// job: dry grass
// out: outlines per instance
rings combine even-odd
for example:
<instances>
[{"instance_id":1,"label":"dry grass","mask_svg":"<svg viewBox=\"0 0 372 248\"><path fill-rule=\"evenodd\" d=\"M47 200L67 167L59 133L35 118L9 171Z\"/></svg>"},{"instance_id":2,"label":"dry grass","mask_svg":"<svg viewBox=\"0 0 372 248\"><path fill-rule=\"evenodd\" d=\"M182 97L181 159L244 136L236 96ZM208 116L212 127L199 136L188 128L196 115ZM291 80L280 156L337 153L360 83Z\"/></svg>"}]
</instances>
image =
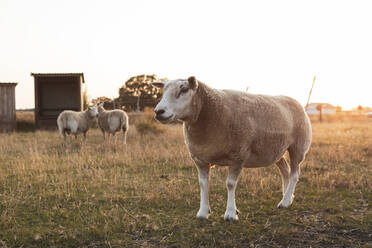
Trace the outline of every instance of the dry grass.
<instances>
[{"instance_id":1,"label":"dry grass","mask_svg":"<svg viewBox=\"0 0 372 248\"><path fill-rule=\"evenodd\" d=\"M62 144L62 139L57 132L20 132L12 134L0 134L0 247L174 247L310 247L345 247L367 247L372 245L372 214L371 210L372 192L372 121L313 123L313 145L303 165L293 205L289 209L279 210L275 208L281 197L281 183L279 174L275 166L261 169L247 169L243 171L237 189L237 205L240 210L240 221L236 223L224 223L223 216L226 204L226 191L225 186L226 168L220 167L212 170L210 199L212 214L208 221L200 221L195 218L199 205L199 188L196 171L185 147L180 125L162 126L163 133L139 135L133 125L129 130L127 146L108 147L102 146L102 137L98 130L89 131L87 146L75 142L66 149Z\"/></svg>"}]
</instances>

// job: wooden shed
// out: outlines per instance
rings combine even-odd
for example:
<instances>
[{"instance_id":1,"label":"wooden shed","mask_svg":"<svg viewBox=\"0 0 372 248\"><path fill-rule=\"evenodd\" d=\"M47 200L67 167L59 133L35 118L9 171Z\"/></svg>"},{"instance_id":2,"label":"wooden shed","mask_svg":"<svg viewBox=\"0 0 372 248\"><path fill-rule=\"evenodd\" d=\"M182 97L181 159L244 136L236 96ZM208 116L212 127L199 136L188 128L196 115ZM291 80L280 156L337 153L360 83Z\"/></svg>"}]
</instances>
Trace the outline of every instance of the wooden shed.
<instances>
[{"instance_id":1,"label":"wooden shed","mask_svg":"<svg viewBox=\"0 0 372 248\"><path fill-rule=\"evenodd\" d=\"M83 73L30 73L34 77L35 97L35 124L37 129L53 129L57 127L56 119L63 110L83 111L83 106L82 85L84 82L84 77Z\"/></svg>"},{"instance_id":2,"label":"wooden shed","mask_svg":"<svg viewBox=\"0 0 372 248\"><path fill-rule=\"evenodd\" d=\"M17 84L18 83L0 83L0 132L10 132L15 130L16 128L16 116L15 95L15 88Z\"/></svg>"}]
</instances>

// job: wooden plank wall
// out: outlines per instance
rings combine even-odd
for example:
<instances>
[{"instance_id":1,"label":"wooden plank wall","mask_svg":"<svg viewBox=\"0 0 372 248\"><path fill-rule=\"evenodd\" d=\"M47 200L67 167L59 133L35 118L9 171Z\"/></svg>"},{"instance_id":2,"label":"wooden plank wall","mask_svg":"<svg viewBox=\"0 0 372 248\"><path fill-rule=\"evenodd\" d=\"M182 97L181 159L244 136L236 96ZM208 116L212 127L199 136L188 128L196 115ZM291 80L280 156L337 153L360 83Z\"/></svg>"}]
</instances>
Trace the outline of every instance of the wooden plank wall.
<instances>
[{"instance_id":1,"label":"wooden plank wall","mask_svg":"<svg viewBox=\"0 0 372 248\"><path fill-rule=\"evenodd\" d=\"M0 84L0 132L10 132L15 130L16 126L16 117L15 96L15 85L5 84Z\"/></svg>"}]
</instances>

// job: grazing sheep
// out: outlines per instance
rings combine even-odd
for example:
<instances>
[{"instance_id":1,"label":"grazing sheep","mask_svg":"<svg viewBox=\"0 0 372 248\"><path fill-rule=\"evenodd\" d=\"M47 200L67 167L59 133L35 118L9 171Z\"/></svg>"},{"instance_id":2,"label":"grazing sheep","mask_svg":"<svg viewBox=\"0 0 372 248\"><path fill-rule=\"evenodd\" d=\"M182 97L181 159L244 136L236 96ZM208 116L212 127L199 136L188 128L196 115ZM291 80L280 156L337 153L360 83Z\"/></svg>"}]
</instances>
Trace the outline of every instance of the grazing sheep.
<instances>
[{"instance_id":1,"label":"grazing sheep","mask_svg":"<svg viewBox=\"0 0 372 248\"><path fill-rule=\"evenodd\" d=\"M228 194L227 206L224 219L229 221L238 219L238 213L235 202L235 191L237 180L242 168L266 167L276 162L282 177L283 197L277 208L287 207L292 203L293 194L300 172L299 164L303 161L311 143L312 132L310 122L302 106L294 99L284 96L275 96L257 95L231 90L217 90L197 81L195 77L191 77L186 80L182 79L152 84L163 89L163 97L155 109L156 119L165 124L177 119L183 121L183 125L185 142L190 154L198 169L200 188L200 208L197 214L197 218L208 218L210 211L208 196L209 173L211 165L223 165L228 166L228 176L226 182ZM289 167L283 155L288 150L290 159Z\"/></svg>"},{"instance_id":2,"label":"grazing sheep","mask_svg":"<svg viewBox=\"0 0 372 248\"><path fill-rule=\"evenodd\" d=\"M86 134L90 127L93 121L98 115L97 106L89 107L84 111L80 112L68 110L61 112L57 119L57 123L59 131L64 136L64 140L66 143L66 134L73 134L77 139L77 134L83 133L84 137L84 142L86 142Z\"/></svg>"},{"instance_id":3,"label":"grazing sheep","mask_svg":"<svg viewBox=\"0 0 372 248\"><path fill-rule=\"evenodd\" d=\"M109 133L108 134L108 143L110 140L110 135L111 133L114 138L114 144L116 144L116 138L117 140L116 132L123 131L123 144L126 144L126 136L129 127L128 118L127 114L122 110L117 109L113 110L105 110L103 107L103 103L101 103L98 107L98 124L103 134L104 139L105 141L105 132Z\"/></svg>"}]
</instances>

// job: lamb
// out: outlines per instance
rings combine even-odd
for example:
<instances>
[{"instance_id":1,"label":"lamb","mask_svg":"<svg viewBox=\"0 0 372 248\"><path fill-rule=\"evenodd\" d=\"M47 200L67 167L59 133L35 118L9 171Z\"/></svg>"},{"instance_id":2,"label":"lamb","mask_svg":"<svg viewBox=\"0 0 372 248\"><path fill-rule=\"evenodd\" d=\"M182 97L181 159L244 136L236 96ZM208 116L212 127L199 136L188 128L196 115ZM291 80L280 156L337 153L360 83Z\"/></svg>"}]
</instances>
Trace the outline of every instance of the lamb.
<instances>
[{"instance_id":1,"label":"lamb","mask_svg":"<svg viewBox=\"0 0 372 248\"><path fill-rule=\"evenodd\" d=\"M93 107L88 107L85 111L79 112L68 110L66 110L60 113L57 119L57 123L59 131L64 136L64 140L66 143L66 134L73 134L76 140L78 133L83 133L84 137L84 144L86 141L86 134L90 127L92 123L98 115L97 106L91 106Z\"/></svg>"},{"instance_id":2,"label":"lamb","mask_svg":"<svg viewBox=\"0 0 372 248\"><path fill-rule=\"evenodd\" d=\"M190 77L186 80L180 79L164 82L153 83L154 86L163 88L163 96L155 109L155 117L159 122L166 124L176 120L182 120L185 142L191 157L197 167L200 186L200 208L197 214L197 218L208 218L210 213L208 194L209 172L212 165L228 166L228 174L226 185L228 193L227 206L224 219L228 221L238 220L238 212L235 202L235 190L239 174L243 168L250 168L265 167L274 163L278 166L282 179L283 199L278 203L278 208L286 208L292 203L293 195L300 172L299 164L303 161L311 143L312 133L310 121L303 108L296 100L286 96L277 96L257 95L231 90L219 90L211 88L200 82L194 77ZM290 162L289 166L283 155L287 150L289 152Z\"/></svg>"},{"instance_id":3,"label":"lamb","mask_svg":"<svg viewBox=\"0 0 372 248\"><path fill-rule=\"evenodd\" d=\"M117 138L116 133L123 129L123 144L126 144L126 137L128 130L129 127L128 118L127 114L122 110L117 109L113 110L105 110L103 106L103 103L102 103L98 105L98 124L103 134L104 139L105 141L105 132L109 133L108 134L108 141L110 141L110 135L111 133L114 139L114 144L116 144L116 140Z\"/></svg>"}]
</instances>

